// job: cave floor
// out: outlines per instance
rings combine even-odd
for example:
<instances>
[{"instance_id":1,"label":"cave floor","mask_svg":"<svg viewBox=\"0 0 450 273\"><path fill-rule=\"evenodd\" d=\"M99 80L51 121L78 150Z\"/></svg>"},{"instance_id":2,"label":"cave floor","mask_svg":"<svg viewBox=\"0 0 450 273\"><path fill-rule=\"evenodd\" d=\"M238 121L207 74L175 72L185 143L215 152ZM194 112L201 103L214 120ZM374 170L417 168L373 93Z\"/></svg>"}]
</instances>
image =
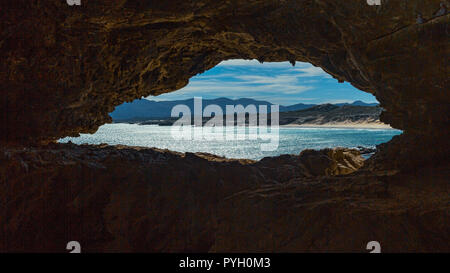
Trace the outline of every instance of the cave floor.
<instances>
[{"instance_id":1,"label":"cave floor","mask_svg":"<svg viewBox=\"0 0 450 273\"><path fill-rule=\"evenodd\" d=\"M203 154L184 154L155 149L122 146L57 144L38 148L1 148L0 199L2 203L0 214L2 230L0 234L0 251L15 251L63 252L68 241L76 240L82 243L84 251L121 252L318 252L365 252L365 244L370 241L379 241L384 252L426 252L449 251L449 219L450 197L448 183L448 164L418 169L413 173L375 172L362 169L349 175L331 176L315 176L305 169L307 162L292 156L282 156L259 162L225 159Z\"/></svg>"}]
</instances>

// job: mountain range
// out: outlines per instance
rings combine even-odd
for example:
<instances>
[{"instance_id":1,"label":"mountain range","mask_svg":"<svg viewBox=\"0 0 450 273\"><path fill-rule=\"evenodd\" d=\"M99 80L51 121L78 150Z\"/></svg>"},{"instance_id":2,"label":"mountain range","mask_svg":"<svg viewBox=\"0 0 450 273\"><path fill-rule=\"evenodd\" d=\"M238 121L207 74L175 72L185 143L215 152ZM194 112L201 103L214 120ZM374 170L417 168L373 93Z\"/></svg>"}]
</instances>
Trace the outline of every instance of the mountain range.
<instances>
[{"instance_id":1,"label":"mountain range","mask_svg":"<svg viewBox=\"0 0 450 273\"><path fill-rule=\"evenodd\" d=\"M144 99L136 100L130 103L125 103L116 107L116 108L110 115L115 122L121 121L140 120L159 118L166 118L171 117L172 108L177 105L187 105L193 112L194 106L194 100L192 97L191 99L171 101L155 101ZM270 112L270 105L274 105L267 101L262 101L246 98L237 99L235 100L227 98L218 98L216 99L206 99L202 100L203 108L212 104L220 106L225 111L227 105L242 105L245 107L252 104L257 106L266 105L269 112ZM303 110L318 106L315 104L307 104L300 103L288 106L279 105L279 112L289 112ZM345 103L333 104L336 106L343 106L347 105L356 106L377 106L379 103L367 103L360 101L356 101L352 103Z\"/></svg>"}]
</instances>

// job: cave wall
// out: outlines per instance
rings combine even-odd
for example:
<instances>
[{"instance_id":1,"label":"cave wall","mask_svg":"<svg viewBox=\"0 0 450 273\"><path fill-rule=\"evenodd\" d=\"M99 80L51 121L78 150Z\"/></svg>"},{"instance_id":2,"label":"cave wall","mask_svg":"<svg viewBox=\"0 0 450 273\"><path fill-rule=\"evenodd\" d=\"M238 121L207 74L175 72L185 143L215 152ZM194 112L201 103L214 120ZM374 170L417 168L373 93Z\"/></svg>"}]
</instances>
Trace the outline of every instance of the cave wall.
<instances>
[{"instance_id":1,"label":"cave wall","mask_svg":"<svg viewBox=\"0 0 450 273\"><path fill-rule=\"evenodd\" d=\"M149 95L155 95L180 89L188 83L190 77L213 67L224 60L236 58L257 59L262 62L289 61L309 62L322 68L340 81L348 81L361 90L374 94L385 110L381 119L394 127L428 140L448 138L448 61L449 51L448 26L449 16L444 16L422 25L415 25L415 15L418 10L428 19L438 7L440 1L382 1L382 6L369 6L365 0L353 1L336 0L330 1L312 0L198 1L129 1L83 0L81 6L68 6L65 1L18 1L1 2L1 18L0 69L2 95L0 99L1 129L0 140L12 143L49 142L62 137L95 132L100 125L111 121L108 113L123 102Z\"/></svg>"},{"instance_id":2,"label":"cave wall","mask_svg":"<svg viewBox=\"0 0 450 273\"><path fill-rule=\"evenodd\" d=\"M381 243L383 252L450 252L450 188L448 184L448 164L440 167L425 168L413 174L390 174L358 171L342 177L354 163L363 161L358 152L339 149L304 152L300 155L287 155L255 162L250 160L231 160L204 154L184 154L142 147L98 145L51 144L43 147L0 147L0 252L66 252L66 243L75 240L81 243L82 252L268 252L367 252L366 243L375 240Z\"/></svg>"},{"instance_id":3,"label":"cave wall","mask_svg":"<svg viewBox=\"0 0 450 273\"><path fill-rule=\"evenodd\" d=\"M448 57L450 52L448 30L449 14L420 25L415 24L415 12L420 11L428 19L439 6L439 0L382 1L382 6L368 6L365 0L194 0L118 0L82 0L82 5L70 7L62 0L17 0L0 2L0 251L65 251L66 241L78 239L86 251L301 251L365 251L365 244L374 238L382 241L383 251L407 251L448 252L449 248L448 125ZM121 103L145 96L174 91L186 85L191 77L213 67L224 60L238 58L271 61L309 62L324 69L339 81L348 81L361 90L375 95L385 110L381 119L396 128L404 130L404 134L380 146L376 154L361 171L345 176L334 176L348 172L333 161L342 157L310 151L299 156L282 156L257 162L242 162L207 156L175 153L142 148L61 144L51 143L61 137L95 132L100 125L110 121L108 113Z\"/></svg>"}]
</instances>

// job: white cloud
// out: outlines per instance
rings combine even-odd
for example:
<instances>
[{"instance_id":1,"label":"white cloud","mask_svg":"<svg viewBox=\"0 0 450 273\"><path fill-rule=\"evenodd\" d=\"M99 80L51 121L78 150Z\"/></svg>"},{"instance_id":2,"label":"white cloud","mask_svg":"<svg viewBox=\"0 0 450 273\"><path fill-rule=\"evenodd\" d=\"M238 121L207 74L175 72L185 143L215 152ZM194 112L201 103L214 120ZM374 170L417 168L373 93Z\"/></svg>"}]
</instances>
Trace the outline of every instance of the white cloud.
<instances>
[{"instance_id":1,"label":"white cloud","mask_svg":"<svg viewBox=\"0 0 450 273\"><path fill-rule=\"evenodd\" d=\"M294 71L301 72L301 77L316 77L329 78L333 78L321 68L319 67L315 67L311 65L309 67L305 67L293 69L296 70Z\"/></svg>"},{"instance_id":2,"label":"white cloud","mask_svg":"<svg viewBox=\"0 0 450 273\"><path fill-rule=\"evenodd\" d=\"M303 85L300 84L297 75L278 75L274 76L254 75L243 75L235 74L226 80L221 80L213 77L207 78L198 77L198 79L191 81L189 85L177 92L180 94L195 92L197 94L201 93L206 94L215 94L219 93L225 96L234 95L242 95L238 93L248 94L250 92L257 92L263 94L270 94L274 93L281 94L298 94L313 89L313 86Z\"/></svg>"},{"instance_id":3,"label":"white cloud","mask_svg":"<svg viewBox=\"0 0 450 273\"><path fill-rule=\"evenodd\" d=\"M250 75L243 75L241 76L239 75L235 77L235 78L239 79L251 84L281 84L279 83L288 84L294 84L298 83L297 77L292 75L284 75L270 76Z\"/></svg>"},{"instance_id":4,"label":"white cloud","mask_svg":"<svg viewBox=\"0 0 450 273\"><path fill-rule=\"evenodd\" d=\"M192 98L194 96L200 96L206 98L228 97L243 98L251 98L265 100L284 105L288 105L309 100L316 102L322 102L328 100L333 103L350 102L357 99L369 100L360 94L357 98L352 94L351 100L339 100L353 88L339 85L334 86L332 82L327 79L333 78L319 67L315 67L309 63L297 62L295 68L288 62L264 63L263 65L256 60L229 60L222 62L216 66L217 70L209 71L192 78L187 86L177 91L172 93L150 98L156 100L167 100ZM332 95L326 93L332 91ZM302 98L307 95L309 98Z\"/></svg>"},{"instance_id":5,"label":"white cloud","mask_svg":"<svg viewBox=\"0 0 450 273\"><path fill-rule=\"evenodd\" d=\"M217 67L222 67L226 68L235 67L244 67L264 69L269 69L273 68L280 69L284 69L283 72L302 72L297 76L304 77L312 77L333 78L320 67L316 67L309 63L300 62L296 62L295 68L288 62L269 62L262 64L258 62L260 61L254 60L228 60L220 63Z\"/></svg>"},{"instance_id":6,"label":"white cloud","mask_svg":"<svg viewBox=\"0 0 450 273\"><path fill-rule=\"evenodd\" d=\"M197 94L199 93L212 94L212 92L216 92L230 95L234 95L236 93L247 93L252 91L262 93L272 93L274 92L282 94L298 94L311 89L314 87L308 86L304 86L292 84L288 85L284 83L279 83L256 85L250 82L222 82L208 81L206 82L197 82L193 83L182 89L176 92L179 94L195 92Z\"/></svg>"}]
</instances>

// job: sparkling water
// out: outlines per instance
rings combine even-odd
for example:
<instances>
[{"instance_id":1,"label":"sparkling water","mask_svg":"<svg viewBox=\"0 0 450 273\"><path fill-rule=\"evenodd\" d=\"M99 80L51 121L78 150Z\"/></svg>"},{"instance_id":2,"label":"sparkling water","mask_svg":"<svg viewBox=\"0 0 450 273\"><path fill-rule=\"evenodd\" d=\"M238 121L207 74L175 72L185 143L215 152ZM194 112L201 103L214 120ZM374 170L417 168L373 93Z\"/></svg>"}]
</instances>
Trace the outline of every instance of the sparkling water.
<instances>
[{"instance_id":1,"label":"sparkling water","mask_svg":"<svg viewBox=\"0 0 450 273\"><path fill-rule=\"evenodd\" d=\"M209 129L207 133L200 127L191 127L194 134L202 132L206 139L197 140L187 139L173 139L171 126L124 124L107 124L100 127L96 134L84 134L76 138L64 138L59 141L63 143L70 141L77 144L100 144L104 143L112 145L120 144L125 145L151 147L181 152L203 152L231 158L241 158L258 160L264 157L286 154L298 154L305 149L317 149L339 147L355 148L359 146L373 148L377 145L389 141L393 136L401 134L401 131L390 129L317 128L289 127L280 127L278 148L273 151L265 151L261 150L261 143L269 143L268 136L264 140L264 135L259 132L258 137L250 136L256 130L243 127L233 127ZM229 140L223 137L224 133L228 134L233 133L240 135L243 140Z\"/></svg>"}]
</instances>

